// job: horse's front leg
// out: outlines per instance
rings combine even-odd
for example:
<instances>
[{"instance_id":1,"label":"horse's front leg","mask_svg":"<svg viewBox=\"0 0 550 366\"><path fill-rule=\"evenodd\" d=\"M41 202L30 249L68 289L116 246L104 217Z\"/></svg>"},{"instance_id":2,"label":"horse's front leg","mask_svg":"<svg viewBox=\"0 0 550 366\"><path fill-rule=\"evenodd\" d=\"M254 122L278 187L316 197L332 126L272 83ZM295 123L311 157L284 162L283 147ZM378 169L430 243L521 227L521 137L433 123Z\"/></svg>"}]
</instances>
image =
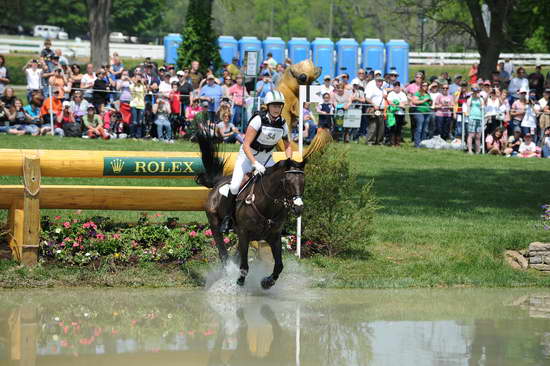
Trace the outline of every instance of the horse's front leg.
<instances>
[{"instance_id":1,"label":"horse's front leg","mask_svg":"<svg viewBox=\"0 0 550 366\"><path fill-rule=\"evenodd\" d=\"M281 233L277 232L268 241L271 248L272 253L274 260L274 266L273 273L269 276L263 278L261 282L262 288L267 290L273 286L278 279L280 274L284 268L282 258Z\"/></svg>"},{"instance_id":2,"label":"horse's front leg","mask_svg":"<svg viewBox=\"0 0 550 366\"><path fill-rule=\"evenodd\" d=\"M249 270L248 259L249 239L248 235L246 231L243 230L238 232L238 240L240 259L240 275L237 281L238 286L243 286L247 275Z\"/></svg>"}]
</instances>

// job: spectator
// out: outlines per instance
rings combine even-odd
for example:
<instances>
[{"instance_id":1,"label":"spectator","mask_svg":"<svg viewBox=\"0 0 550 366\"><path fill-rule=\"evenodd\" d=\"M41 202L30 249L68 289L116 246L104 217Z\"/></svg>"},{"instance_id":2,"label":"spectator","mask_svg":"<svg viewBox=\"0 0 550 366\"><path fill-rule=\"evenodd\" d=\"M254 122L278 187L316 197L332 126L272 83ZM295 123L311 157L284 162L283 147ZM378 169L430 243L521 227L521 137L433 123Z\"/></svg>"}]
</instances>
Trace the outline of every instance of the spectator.
<instances>
[{"instance_id":1,"label":"spectator","mask_svg":"<svg viewBox=\"0 0 550 366\"><path fill-rule=\"evenodd\" d=\"M539 118L539 126L541 131L545 131L550 125L550 89L545 89L543 96L538 102L538 111L537 111Z\"/></svg>"},{"instance_id":2,"label":"spectator","mask_svg":"<svg viewBox=\"0 0 550 366\"><path fill-rule=\"evenodd\" d=\"M119 92L119 112L120 110L122 120L129 126L132 117L130 104L132 100L132 95L131 90L132 82L129 76L129 72L127 70L123 70L121 74L120 78L116 83L116 88Z\"/></svg>"},{"instance_id":3,"label":"spectator","mask_svg":"<svg viewBox=\"0 0 550 366\"><path fill-rule=\"evenodd\" d=\"M503 123L503 116L501 113L501 101L497 94L497 89L493 89L489 92L489 96L486 101L486 105L485 112L484 116L486 120L486 126L485 133L487 136L493 133L496 129L501 127Z\"/></svg>"},{"instance_id":4,"label":"spectator","mask_svg":"<svg viewBox=\"0 0 550 366\"><path fill-rule=\"evenodd\" d=\"M189 70L185 69L177 72L178 80L178 84L182 105L182 111L185 111L186 107L191 105L193 97L193 87L191 81L189 77Z\"/></svg>"},{"instance_id":5,"label":"spectator","mask_svg":"<svg viewBox=\"0 0 550 366\"><path fill-rule=\"evenodd\" d=\"M461 88L454 94L454 107L453 114L454 120L456 124L455 129L455 137L462 137L463 126L465 123L464 115L464 111L468 97L469 97L468 92L468 84L464 80L461 84Z\"/></svg>"},{"instance_id":6,"label":"spectator","mask_svg":"<svg viewBox=\"0 0 550 366\"><path fill-rule=\"evenodd\" d=\"M222 95L222 90L220 86L216 84L214 76L210 74L207 77L207 85L203 86L200 92L199 98L204 101L208 101L208 108L209 122L214 123L216 119L216 112L218 111Z\"/></svg>"},{"instance_id":7,"label":"spectator","mask_svg":"<svg viewBox=\"0 0 550 366\"><path fill-rule=\"evenodd\" d=\"M433 112L435 100L440 94L439 89L439 85L437 81L437 79L433 79L428 89L428 93L430 96L432 103L432 110L429 116L428 117L427 127L428 131L427 134L427 138L430 139L432 138L436 129L435 123L435 117ZM433 77L429 78L432 79Z\"/></svg>"},{"instance_id":8,"label":"spectator","mask_svg":"<svg viewBox=\"0 0 550 366\"><path fill-rule=\"evenodd\" d=\"M0 98L0 102L1 101L4 103L5 107L9 109L13 106L16 99L17 99L15 95L14 90L12 87L6 87L3 94Z\"/></svg>"},{"instance_id":9,"label":"spectator","mask_svg":"<svg viewBox=\"0 0 550 366\"><path fill-rule=\"evenodd\" d=\"M526 111L529 101L527 97L528 90L524 88L519 90L518 99L514 101L511 107L511 112L510 112L512 120L509 127L512 132L516 127L520 127L523 120L525 116ZM518 68L518 73L520 72Z\"/></svg>"},{"instance_id":10,"label":"spectator","mask_svg":"<svg viewBox=\"0 0 550 366\"><path fill-rule=\"evenodd\" d=\"M273 74L273 78L272 78L274 86L278 86L284 74L285 69L283 65L278 63Z\"/></svg>"},{"instance_id":11,"label":"spectator","mask_svg":"<svg viewBox=\"0 0 550 366\"><path fill-rule=\"evenodd\" d=\"M42 116L43 121L47 124L51 124L51 118L54 118L54 123L57 115L61 113L62 109L62 101L59 97L60 93L60 90L54 88L53 95L45 100L42 105L40 112Z\"/></svg>"},{"instance_id":12,"label":"spectator","mask_svg":"<svg viewBox=\"0 0 550 366\"><path fill-rule=\"evenodd\" d=\"M235 80L236 80L237 76L241 74L241 70L239 68L239 61L238 57L233 57L232 59L232 63L227 66L227 69L231 75L232 79Z\"/></svg>"},{"instance_id":13,"label":"spectator","mask_svg":"<svg viewBox=\"0 0 550 366\"><path fill-rule=\"evenodd\" d=\"M414 137L415 147L420 147L420 142L426 138L428 132L428 128L429 118L431 114L432 110L432 105L433 103L430 96L428 92L428 82L422 82L420 90L413 95L411 99L411 105L413 105L415 111L413 117L416 123L416 129L415 127Z\"/></svg>"},{"instance_id":14,"label":"spectator","mask_svg":"<svg viewBox=\"0 0 550 366\"><path fill-rule=\"evenodd\" d=\"M171 114L170 115L170 120L175 126L175 131L173 131L173 135L178 134L178 130L181 135L185 134L183 126L182 106L181 101L181 95L178 88L178 83L179 82L175 81L171 83L172 89L169 94L168 98L170 105Z\"/></svg>"},{"instance_id":15,"label":"spectator","mask_svg":"<svg viewBox=\"0 0 550 366\"><path fill-rule=\"evenodd\" d=\"M449 94L453 95L454 96L456 92L460 90L462 82L462 75L458 74L456 76L455 74L454 82L449 87Z\"/></svg>"},{"instance_id":16,"label":"spectator","mask_svg":"<svg viewBox=\"0 0 550 366\"><path fill-rule=\"evenodd\" d=\"M476 149L476 153L480 153L481 149L481 134L482 126L483 110L485 106L483 99L480 95L480 89L475 86L472 90L472 96L468 99L467 104L467 110L465 114L468 118L467 128L468 134L467 141L468 153L473 155L473 140L475 137Z\"/></svg>"},{"instance_id":17,"label":"spectator","mask_svg":"<svg viewBox=\"0 0 550 366\"><path fill-rule=\"evenodd\" d=\"M503 70L508 73L509 76L513 75L514 71L514 66L512 62L509 58L507 58L504 63L503 66Z\"/></svg>"},{"instance_id":18,"label":"spectator","mask_svg":"<svg viewBox=\"0 0 550 366\"><path fill-rule=\"evenodd\" d=\"M192 86L193 84L193 89L198 89L200 83L203 78L203 74L199 71L199 67L200 65L198 61L192 61L191 64L191 69L189 73L189 76L191 80Z\"/></svg>"},{"instance_id":19,"label":"spectator","mask_svg":"<svg viewBox=\"0 0 550 366\"><path fill-rule=\"evenodd\" d=\"M343 82L341 81L335 89L331 97L331 102L335 107L335 120L334 135L336 140L339 140L340 136L344 136L344 139L344 142L350 142L346 138L350 137L344 135L344 116L346 111L350 108L351 104L351 93L346 90Z\"/></svg>"},{"instance_id":20,"label":"spectator","mask_svg":"<svg viewBox=\"0 0 550 366\"><path fill-rule=\"evenodd\" d=\"M350 108L355 109L361 111L361 115L363 115L363 109L366 103L366 99L364 89L359 82L352 82L352 89L351 100L352 104ZM368 124L366 118L364 126L361 125L361 121L359 128L347 128L344 134L345 134L344 138L346 141L346 135L351 134L355 141L362 135L366 137ZM316 133L317 128L316 126L315 131Z\"/></svg>"},{"instance_id":21,"label":"spectator","mask_svg":"<svg viewBox=\"0 0 550 366\"><path fill-rule=\"evenodd\" d=\"M444 84L441 88L441 93L437 95L434 102L435 114L436 127L434 135L438 135L442 138L446 140L450 138L450 132L452 117L453 100L453 96L449 94L449 84Z\"/></svg>"},{"instance_id":22,"label":"spectator","mask_svg":"<svg viewBox=\"0 0 550 366\"><path fill-rule=\"evenodd\" d=\"M190 122L194 120L195 116L203 110L203 109L199 104L199 99L193 99L192 104L187 106L185 110L185 114L186 120ZM208 106L208 102L204 102L206 106L206 109Z\"/></svg>"},{"instance_id":23,"label":"spectator","mask_svg":"<svg viewBox=\"0 0 550 366\"><path fill-rule=\"evenodd\" d=\"M142 132L143 115L145 107L145 97L146 87L142 79L141 74L135 74L134 78L134 82L131 84L130 89L132 95L132 99L130 103L132 117L132 121L130 127L130 136L134 138L142 138Z\"/></svg>"},{"instance_id":24,"label":"spectator","mask_svg":"<svg viewBox=\"0 0 550 366\"><path fill-rule=\"evenodd\" d=\"M7 109L4 102L0 100L0 133L12 133L17 132L10 125L9 118L10 112L8 108Z\"/></svg>"},{"instance_id":25,"label":"spectator","mask_svg":"<svg viewBox=\"0 0 550 366\"><path fill-rule=\"evenodd\" d=\"M62 50L58 48L59 49L55 49L54 53L57 57L61 66L68 66L69 64L68 59L62 54Z\"/></svg>"},{"instance_id":26,"label":"spectator","mask_svg":"<svg viewBox=\"0 0 550 366\"><path fill-rule=\"evenodd\" d=\"M402 89L399 81L397 81L392 85L394 85L393 90L388 93L386 100L386 104L397 106L398 108L394 113L395 122L395 126L391 132L390 130L390 140L393 146L400 146L402 139L402 128L405 123L405 110L408 105L409 100L407 96Z\"/></svg>"},{"instance_id":27,"label":"spectator","mask_svg":"<svg viewBox=\"0 0 550 366\"><path fill-rule=\"evenodd\" d=\"M6 68L6 63L4 55L0 55L0 95L3 95L6 85L10 83L10 81L7 66Z\"/></svg>"},{"instance_id":28,"label":"spectator","mask_svg":"<svg viewBox=\"0 0 550 366\"><path fill-rule=\"evenodd\" d=\"M369 82L365 95L366 101L369 106L366 113L369 115L369 119L367 131L367 144L374 145L382 144L384 135L384 126L385 128L383 112L385 107L384 94L382 89L383 79L381 76L377 76L374 82L375 82L374 86Z\"/></svg>"},{"instance_id":29,"label":"spectator","mask_svg":"<svg viewBox=\"0 0 550 366\"><path fill-rule=\"evenodd\" d=\"M484 100L486 103L489 96L492 89L492 85L491 81L487 80L485 80L482 84L482 89L480 93L480 95Z\"/></svg>"},{"instance_id":30,"label":"spectator","mask_svg":"<svg viewBox=\"0 0 550 366\"><path fill-rule=\"evenodd\" d=\"M536 96L538 99L542 97L543 92L544 88L544 82L545 80L541 69L542 69L541 65L537 65L535 69L535 72L532 73L528 76L529 86L530 89L535 91Z\"/></svg>"},{"instance_id":31,"label":"spectator","mask_svg":"<svg viewBox=\"0 0 550 366\"><path fill-rule=\"evenodd\" d=\"M76 122L82 124L82 117L86 114L89 105L87 101L83 99L81 91L76 91L73 95L72 101L70 103L70 110Z\"/></svg>"},{"instance_id":32,"label":"spectator","mask_svg":"<svg viewBox=\"0 0 550 366\"><path fill-rule=\"evenodd\" d=\"M318 127L316 123L312 113L310 109L310 102L304 102L303 107L303 126L304 130L303 135L304 142L307 144L311 143L311 142L316 135Z\"/></svg>"},{"instance_id":33,"label":"spectator","mask_svg":"<svg viewBox=\"0 0 550 366\"><path fill-rule=\"evenodd\" d=\"M25 72L27 83L27 99L30 104L30 102L32 97L32 93L41 89L40 83L43 70L44 64L40 63L36 59L32 59L27 62L23 68L24 73Z\"/></svg>"},{"instance_id":34,"label":"spectator","mask_svg":"<svg viewBox=\"0 0 550 366\"><path fill-rule=\"evenodd\" d=\"M331 102L331 94L327 92L322 94L323 102L318 104L317 109L319 116L319 123L318 127L327 130L332 134L334 126L333 119L335 111L334 105Z\"/></svg>"},{"instance_id":35,"label":"spectator","mask_svg":"<svg viewBox=\"0 0 550 366\"><path fill-rule=\"evenodd\" d=\"M57 135L61 137L65 137L64 129L64 125L66 130L74 130L79 136L81 129L81 124L76 121L74 113L71 108L72 102L64 101L62 105L62 111L57 117L56 122L54 125L54 135ZM51 131L51 126L44 126L42 130L43 135ZM81 94L79 97L81 98Z\"/></svg>"},{"instance_id":36,"label":"spectator","mask_svg":"<svg viewBox=\"0 0 550 366\"><path fill-rule=\"evenodd\" d=\"M325 75L323 79L323 83L320 88L320 92L321 96L325 94L325 93L332 94L333 90L334 92L334 87L331 83L331 78L329 75Z\"/></svg>"},{"instance_id":37,"label":"spectator","mask_svg":"<svg viewBox=\"0 0 550 366\"><path fill-rule=\"evenodd\" d=\"M517 76L511 79L508 89L510 95L513 99L514 100L519 98L518 92L522 89L527 90L529 89L529 83L527 78L526 77L525 69L523 67L519 67L517 71Z\"/></svg>"},{"instance_id":38,"label":"spectator","mask_svg":"<svg viewBox=\"0 0 550 366\"><path fill-rule=\"evenodd\" d=\"M233 84L233 80L232 80L230 75L226 75L228 76L224 76L224 82L222 86L221 85L222 92L222 96L225 97L229 98L230 97L229 90Z\"/></svg>"},{"instance_id":39,"label":"spectator","mask_svg":"<svg viewBox=\"0 0 550 366\"><path fill-rule=\"evenodd\" d=\"M505 70L505 65L503 61L502 61L498 63L498 67L497 68L499 79L503 85L503 86L508 84L511 78L511 74Z\"/></svg>"},{"instance_id":40,"label":"spectator","mask_svg":"<svg viewBox=\"0 0 550 366\"><path fill-rule=\"evenodd\" d=\"M164 141L167 143L173 143L172 136L172 131L171 124L169 118L171 112L170 103L167 97L161 95L153 106L153 113L157 116L154 122L157 128L157 136L160 141ZM166 132L166 134L163 133Z\"/></svg>"},{"instance_id":41,"label":"spectator","mask_svg":"<svg viewBox=\"0 0 550 366\"><path fill-rule=\"evenodd\" d=\"M78 64L74 64L70 66L71 73L70 74L70 79L71 89L72 91L79 90L81 87L81 81L83 76L81 73L81 69L79 65Z\"/></svg>"},{"instance_id":42,"label":"spectator","mask_svg":"<svg viewBox=\"0 0 550 366\"><path fill-rule=\"evenodd\" d=\"M157 75L153 72L153 64L151 63L146 63L144 68L144 72L142 76L142 81L150 90L153 85L155 85L158 87L159 83L160 85L160 80ZM161 69L159 69L159 72L161 72Z\"/></svg>"},{"instance_id":43,"label":"spectator","mask_svg":"<svg viewBox=\"0 0 550 366\"><path fill-rule=\"evenodd\" d=\"M519 148L521 144L523 141L521 138L521 128L518 126L513 129L513 132L508 139L507 148L505 151L506 157L515 156L519 153Z\"/></svg>"},{"instance_id":44,"label":"spectator","mask_svg":"<svg viewBox=\"0 0 550 366\"><path fill-rule=\"evenodd\" d=\"M9 110L8 118L12 127L12 133L20 135L25 134L29 134L35 136L39 135L39 128L36 124L32 123L32 117L28 115L25 111L23 107L22 101L19 99L15 99L13 106Z\"/></svg>"},{"instance_id":45,"label":"spectator","mask_svg":"<svg viewBox=\"0 0 550 366\"><path fill-rule=\"evenodd\" d=\"M243 144L243 139L239 131L231 121L231 114L228 112L224 112L221 116L221 120L216 126L216 135L225 143L236 143Z\"/></svg>"},{"instance_id":46,"label":"spectator","mask_svg":"<svg viewBox=\"0 0 550 366\"><path fill-rule=\"evenodd\" d=\"M258 81L256 85L256 96L261 98L263 100L269 91L273 90L274 86L268 73L264 73L262 77L262 80Z\"/></svg>"},{"instance_id":47,"label":"spectator","mask_svg":"<svg viewBox=\"0 0 550 366\"><path fill-rule=\"evenodd\" d=\"M352 84L356 83L357 84L362 87L364 91L367 89L368 80L367 79L365 70L362 68L360 68L357 73L357 77L356 77L352 80ZM330 81L330 77L328 75L328 77Z\"/></svg>"},{"instance_id":48,"label":"spectator","mask_svg":"<svg viewBox=\"0 0 550 366\"><path fill-rule=\"evenodd\" d=\"M476 63L473 63L471 67L468 74L469 80L470 85L474 85L478 83L478 66L480 66Z\"/></svg>"},{"instance_id":49,"label":"spectator","mask_svg":"<svg viewBox=\"0 0 550 366\"><path fill-rule=\"evenodd\" d=\"M121 61L120 57L117 56L113 56L111 60L110 71L110 72L114 77L115 81L121 79L123 72L125 71L123 63Z\"/></svg>"},{"instance_id":50,"label":"spectator","mask_svg":"<svg viewBox=\"0 0 550 366\"><path fill-rule=\"evenodd\" d=\"M105 131L102 119L100 117L96 112L96 110L93 105L89 105L87 110L87 114L82 118L84 127L86 131L86 136L89 138L96 138L100 137L106 140L110 138L110 135Z\"/></svg>"},{"instance_id":51,"label":"spectator","mask_svg":"<svg viewBox=\"0 0 550 366\"><path fill-rule=\"evenodd\" d=\"M491 134L487 135L485 142L487 151L488 154L497 155L502 155L505 153L506 145L506 140L503 134L503 130L497 127Z\"/></svg>"},{"instance_id":52,"label":"spectator","mask_svg":"<svg viewBox=\"0 0 550 366\"><path fill-rule=\"evenodd\" d=\"M397 80L397 79L399 75L396 70L392 70L387 76L388 76L387 81L384 82L383 87L383 88L386 94L392 91L393 90L393 86Z\"/></svg>"},{"instance_id":53,"label":"spectator","mask_svg":"<svg viewBox=\"0 0 550 366\"><path fill-rule=\"evenodd\" d=\"M107 91L110 85L107 77L105 69L101 68L96 73L96 78L93 84L93 94L92 92L93 100L93 104L95 105L97 113L102 114L104 106L108 103L108 95Z\"/></svg>"},{"instance_id":54,"label":"spectator","mask_svg":"<svg viewBox=\"0 0 550 366\"><path fill-rule=\"evenodd\" d=\"M83 98L84 98L89 101L92 101L94 83L97 77L93 70L93 65L89 63L86 67L86 74L85 74L81 77L80 88L84 89L83 94Z\"/></svg>"},{"instance_id":55,"label":"spectator","mask_svg":"<svg viewBox=\"0 0 550 366\"><path fill-rule=\"evenodd\" d=\"M48 69L52 69L51 60L54 55L55 57L55 53L51 48L51 41L47 38L44 42L44 48L41 50L40 55L41 59L47 64Z\"/></svg>"},{"instance_id":56,"label":"spectator","mask_svg":"<svg viewBox=\"0 0 550 366\"><path fill-rule=\"evenodd\" d=\"M30 103L23 108L25 113L30 119L29 123L37 126L38 127L42 125L41 107L43 103L43 97L41 91L37 90L32 94Z\"/></svg>"},{"instance_id":57,"label":"spectator","mask_svg":"<svg viewBox=\"0 0 550 366\"><path fill-rule=\"evenodd\" d=\"M236 83L232 85L229 89L228 93L233 105L232 118L233 118L232 123L240 128L244 127L243 122L247 120L246 116L245 101L248 96L248 93L243 83L243 77L240 73L236 79Z\"/></svg>"},{"instance_id":58,"label":"spectator","mask_svg":"<svg viewBox=\"0 0 550 366\"><path fill-rule=\"evenodd\" d=\"M550 158L550 127L548 127L544 129L542 141L542 153L544 158Z\"/></svg>"},{"instance_id":59,"label":"spectator","mask_svg":"<svg viewBox=\"0 0 550 366\"><path fill-rule=\"evenodd\" d=\"M526 133L524 137L524 141L520 144L518 151L518 155L516 156L523 158L527 158L540 157L540 150L533 141L532 135L530 133Z\"/></svg>"},{"instance_id":60,"label":"spectator","mask_svg":"<svg viewBox=\"0 0 550 366\"><path fill-rule=\"evenodd\" d=\"M172 87L170 81L171 76L169 73L165 73L162 78L162 80L159 85L159 93L160 93L162 97L168 97L171 91L172 91Z\"/></svg>"},{"instance_id":61,"label":"spectator","mask_svg":"<svg viewBox=\"0 0 550 366\"><path fill-rule=\"evenodd\" d=\"M268 53L267 54L267 58L264 62L266 63L270 70L274 71L275 70L277 66L277 62L273 57L272 53L270 52Z\"/></svg>"},{"instance_id":62,"label":"spectator","mask_svg":"<svg viewBox=\"0 0 550 366\"><path fill-rule=\"evenodd\" d=\"M67 82L66 78L61 67L57 67L54 71L52 76L49 77L48 82L52 87L52 88L56 88L60 92L59 96L60 100L65 98L65 90L67 83Z\"/></svg>"}]
</instances>

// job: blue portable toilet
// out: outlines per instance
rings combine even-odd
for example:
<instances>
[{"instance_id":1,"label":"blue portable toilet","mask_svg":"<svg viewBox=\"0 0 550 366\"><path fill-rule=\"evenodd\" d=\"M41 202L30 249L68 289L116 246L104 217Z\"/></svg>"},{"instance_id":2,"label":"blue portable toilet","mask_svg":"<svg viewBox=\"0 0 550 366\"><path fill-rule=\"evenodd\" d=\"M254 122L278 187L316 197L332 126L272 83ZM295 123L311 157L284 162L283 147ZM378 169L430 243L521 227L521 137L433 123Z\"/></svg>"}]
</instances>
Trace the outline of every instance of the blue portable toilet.
<instances>
[{"instance_id":1,"label":"blue portable toilet","mask_svg":"<svg viewBox=\"0 0 550 366\"><path fill-rule=\"evenodd\" d=\"M245 57L245 51L258 51L258 66L263 60L261 42L255 37L243 37L238 41L239 45L240 59L242 64L244 63Z\"/></svg>"},{"instance_id":2,"label":"blue portable toilet","mask_svg":"<svg viewBox=\"0 0 550 366\"><path fill-rule=\"evenodd\" d=\"M361 67L365 69L370 67L374 70L379 70L384 74L384 54L385 48L383 43L378 39L365 39L362 43L361 47L362 51L361 60Z\"/></svg>"},{"instance_id":3,"label":"blue portable toilet","mask_svg":"<svg viewBox=\"0 0 550 366\"><path fill-rule=\"evenodd\" d=\"M220 49L220 55L223 63L228 64L232 63L232 59L235 57L239 57L239 52L238 43L233 36L219 36L218 39L218 45Z\"/></svg>"},{"instance_id":4,"label":"blue portable toilet","mask_svg":"<svg viewBox=\"0 0 550 366\"><path fill-rule=\"evenodd\" d=\"M172 33L165 36L163 44L164 44L164 60L166 64L173 64L177 63L178 55L177 51L182 41L182 36L177 33Z\"/></svg>"},{"instance_id":5,"label":"blue portable toilet","mask_svg":"<svg viewBox=\"0 0 550 366\"><path fill-rule=\"evenodd\" d=\"M322 67L322 72L320 76L317 80L322 81L323 76L328 75L334 77L335 68L334 67L334 43L328 38L317 38L311 43L312 51L312 59L314 64L319 67Z\"/></svg>"},{"instance_id":6,"label":"blue portable toilet","mask_svg":"<svg viewBox=\"0 0 550 366\"><path fill-rule=\"evenodd\" d=\"M294 63L298 63L302 61L310 58L310 44L306 38L293 37L288 43L288 56L292 61Z\"/></svg>"},{"instance_id":7,"label":"blue portable toilet","mask_svg":"<svg viewBox=\"0 0 550 366\"><path fill-rule=\"evenodd\" d=\"M336 71L336 75L346 73L350 76L349 80L351 80L355 77L357 72L358 58L358 44L356 40L351 38L343 38L336 43L337 56Z\"/></svg>"},{"instance_id":8,"label":"blue portable toilet","mask_svg":"<svg viewBox=\"0 0 550 366\"><path fill-rule=\"evenodd\" d=\"M267 54L272 52L273 57L279 64L283 64L285 59L285 42L279 37L268 37L262 42L263 48L263 54L265 58L267 58Z\"/></svg>"},{"instance_id":9,"label":"blue portable toilet","mask_svg":"<svg viewBox=\"0 0 550 366\"><path fill-rule=\"evenodd\" d=\"M391 70L395 70L399 73L398 79L403 85L409 82L408 76L409 64L409 45L406 41L402 40L391 40L386 43L386 71L388 74Z\"/></svg>"}]
</instances>

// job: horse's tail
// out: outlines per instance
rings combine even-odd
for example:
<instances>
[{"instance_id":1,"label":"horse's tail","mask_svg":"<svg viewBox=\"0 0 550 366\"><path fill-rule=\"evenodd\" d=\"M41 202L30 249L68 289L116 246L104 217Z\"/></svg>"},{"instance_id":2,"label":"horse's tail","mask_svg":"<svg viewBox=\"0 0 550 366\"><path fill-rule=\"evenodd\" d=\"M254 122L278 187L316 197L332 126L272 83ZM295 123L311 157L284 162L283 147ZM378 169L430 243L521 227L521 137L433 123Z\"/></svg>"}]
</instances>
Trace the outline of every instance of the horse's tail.
<instances>
[{"instance_id":1,"label":"horse's tail","mask_svg":"<svg viewBox=\"0 0 550 366\"><path fill-rule=\"evenodd\" d=\"M196 183L209 188L213 188L217 183L222 178L225 164L225 160L220 157L220 144L216 138L207 132L200 128L199 128L196 134L201 153L201 158L204 168L204 172L197 175L195 179Z\"/></svg>"}]
</instances>

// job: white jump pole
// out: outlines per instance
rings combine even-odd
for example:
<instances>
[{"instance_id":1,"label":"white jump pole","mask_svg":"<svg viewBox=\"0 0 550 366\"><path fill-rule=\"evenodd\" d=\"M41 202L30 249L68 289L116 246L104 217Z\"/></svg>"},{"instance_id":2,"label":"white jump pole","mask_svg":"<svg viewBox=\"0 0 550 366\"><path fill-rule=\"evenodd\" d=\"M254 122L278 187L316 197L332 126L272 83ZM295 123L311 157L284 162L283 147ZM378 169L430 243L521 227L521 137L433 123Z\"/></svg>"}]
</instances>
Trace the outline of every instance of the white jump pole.
<instances>
[{"instance_id":1,"label":"white jump pole","mask_svg":"<svg viewBox=\"0 0 550 366\"><path fill-rule=\"evenodd\" d=\"M296 366L300 366L300 337L301 333L300 314L300 304L297 305L296 314L296 333L295 337L296 337L295 341L296 349L295 360L295 364Z\"/></svg>"},{"instance_id":2,"label":"white jump pole","mask_svg":"<svg viewBox=\"0 0 550 366\"><path fill-rule=\"evenodd\" d=\"M308 86L301 85L299 91L299 117L298 121L299 121L298 127L299 133L298 150L301 156L303 156L303 103L306 98L307 90ZM297 244L296 255L301 259L301 248L302 220L301 216L297 218Z\"/></svg>"},{"instance_id":3,"label":"white jump pole","mask_svg":"<svg viewBox=\"0 0 550 366\"><path fill-rule=\"evenodd\" d=\"M51 135L54 136L54 128L53 109L53 98L52 89L51 85L48 85L48 86L50 101L49 111L50 119Z\"/></svg>"}]
</instances>

